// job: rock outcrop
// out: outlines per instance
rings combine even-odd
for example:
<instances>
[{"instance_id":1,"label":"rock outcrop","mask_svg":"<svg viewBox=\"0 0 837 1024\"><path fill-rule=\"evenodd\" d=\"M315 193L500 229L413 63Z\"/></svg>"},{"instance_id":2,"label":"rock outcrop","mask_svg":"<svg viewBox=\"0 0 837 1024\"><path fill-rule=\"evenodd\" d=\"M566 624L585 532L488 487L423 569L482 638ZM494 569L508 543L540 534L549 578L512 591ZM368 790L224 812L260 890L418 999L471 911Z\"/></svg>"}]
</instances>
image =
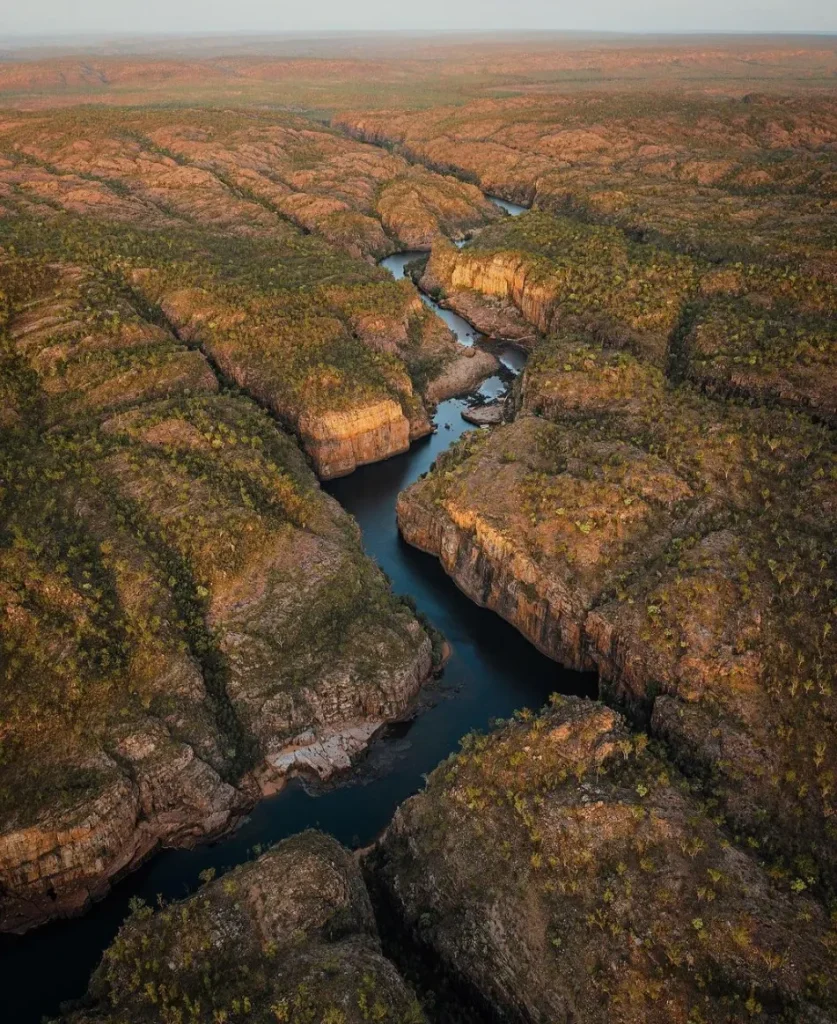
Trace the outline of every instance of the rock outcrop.
<instances>
[{"instance_id":1,"label":"rock outcrop","mask_svg":"<svg viewBox=\"0 0 837 1024\"><path fill-rule=\"evenodd\" d=\"M427 248L444 233L456 238L498 218L499 212L475 186L410 165L404 158L346 137L312 121L288 115L204 109L124 112L117 120L108 112L90 109L82 120L59 112L48 118L23 118L0 123L0 150L13 154L13 160L0 162L0 189L16 192L28 210L56 207L73 213L170 230L199 226L216 232L265 237L293 237L296 228L315 233L357 259L376 260L398 248Z\"/></svg>"},{"instance_id":2,"label":"rock outcrop","mask_svg":"<svg viewBox=\"0 0 837 1024\"><path fill-rule=\"evenodd\" d=\"M505 417L505 402L495 402L482 406L476 406L462 411L462 415L463 419L472 424L478 426L495 426L503 422Z\"/></svg>"},{"instance_id":3,"label":"rock outcrop","mask_svg":"<svg viewBox=\"0 0 837 1024\"><path fill-rule=\"evenodd\" d=\"M432 429L424 402L428 386L456 363L454 376L463 378L461 350L443 324L423 305L410 281L394 282L373 263L396 248L428 248L447 233L454 238L499 218L498 210L474 186L410 165L408 161L299 118L205 110L139 114L115 121L106 111L91 111L81 125L60 112L51 120L4 121L0 127L0 148L15 154L11 160L0 159L0 189L13 200L10 221L40 224L41 243L27 242L33 255L51 251L84 279L93 265L109 274L111 287L84 297L109 316L121 317L126 303L126 282L158 323L144 326L156 339L112 331L109 360L99 353L101 380L90 369L96 338L71 339L72 325L39 356L43 385L55 399L51 409L89 411L92 406L146 401L177 392L218 389L208 363L273 411L300 438L321 477L330 478L399 453ZM95 228L52 237L46 223L56 211L88 217ZM450 391L447 377L433 393Z\"/></svg>"},{"instance_id":4,"label":"rock outcrop","mask_svg":"<svg viewBox=\"0 0 837 1024\"><path fill-rule=\"evenodd\" d=\"M434 247L421 281L421 286L430 294L440 294L444 303L488 335L515 341L532 340L549 329L559 293L557 282L536 278L525 258L510 252L481 256L471 245L466 252L444 242L438 242Z\"/></svg>"},{"instance_id":5,"label":"rock outcrop","mask_svg":"<svg viewBox=\"0 0 837 1024\"><path fill-rule=\"evenodd\" d=\"M223 394L205 356L147 320L114 284L64 265L10 258L0 264L5 320L0 326L0 368L15 400L16 417L5 424L2 442L2 534L0 538L0 632L3 654L0 699L0 929L22 931L51 917L78 911L160 846L187 846L231 828L253 801L300 771L323 779L347 768L383 724L406 715L432 668L431 639L362 552L358 531L336 502L322 492L294 441L245 396ZM159 371L172 357L193 359L200 372L168 378L161 401ZM106 317L99 303L114 303Z\"/></svg>"},{"instance_id":6,"label":"rock outcrop","mask_svg":"<svg viewBox=\"0 0 837 1024\"><path fill-rule=\"evenodd\" d=\"M317 832L306 832L280 844L254 861L209 882L190 899L155 910L138 907L105 953L80 1008L61 1019L66 1024L90 1024L94 1021L130 1024L198 1017L207 1020L246 1018L261 1021L336 1021L357 1024L371 1019L417 1024L425 1020L417 1001L393 965L382 955L369 897L355 859L335 841Z\"/></svg>"},{"instance_id":7,"label":"rock outcrop","mask_svg":"<svg viewBox=\"0 0 837 1024\"><path fill-rule=\"evenodd\" d=\"M573 1020L583 1024L667 1024L691 1021L826 1021L834 1018L837 933L822 908L804 894L780 892L752 856L738 851L690 798L687 784L648 747L646 736L631 733L616 713L595 703L559 698L539 718L526 713L487 736L466 736L462 752L441 765L430 777L426 791L404 803L366 863L386 905L431 967L435 989L446 976L474 1019L521 1022Z\"/></svg>"},{"instance_id":8,"label":"rock outcrop","mask_svg":"<svg viewBox=\"0 0 837 1024\"><path fill-rule=\"evenodd\" d=\"M478 179L489 192L535 201L535 211L486 227L462 250L440 238L422 278L423 286L490 335L531 341L557 330L580 327L593 338L627 350L712 393L810 412L833 426L837 420L834 311L837 306L834 247L826 213L832 191L835 126L830 110L761 96L758 115L737 105L702 101L702 116L693 124L687 108L663 99L664 112L645 109L627 126L623 109L610 109L608 103L569 102L556 109L536 99L467 110L425 112L387 118L383 125L375 115L344 119L356 135L399 146L430 166L453 168ZM762 130L760 116L786 117L783 158L777 161L773 133ZM704 159L683 156L684 137L696 148L708 147ZM820 162L825 178L812 174L812 160ZM718 161L717 148L728 152Z\"/></svg>"},{"instance_id":9,"label":"rock outcrop","mask_svg":"<svg viewBox=\"0 0 837 1024\"><path fill-rule=\"evenodd\" d=\"M479 326L497 335L533 345L541 336L574 327L611 346L622 348L663 367L670 335L679 326L681 311L693 296L701 268L694 261L627 240L619 230L581 225L573 220L532 212L522 219L511 220L487 229L464 250L442 241L435 247L422 279L422 287L442 297L442 301Z\"/></svg>"},{"instance_id":10,"label":"rock outcrop","mask_svg":"<svg viewBox=\"0 0 837 1024\"><path fill-rule=\"evenodd\" d=\"M146 732L130 735L116 752L90 756L86 762L64 767L64 772L78 772L78 795L63 798L64 807L44 809L18 826L6 816L0 840L0 875L3 887L0 918L3 930L22 931L58 915L65 916L84 911L90 902L105 895L113 881L135 867L161 846L185 846L220 834L237 821L248 804L242 793L227 783L186 744L174 742L166 727L150 725Z\"/></svg>"},{"instance_id":11,"label":"rock outcrop","mask_svg":"<svg viewBox=\"0 0 837 1024\"><path fill-rule=\"evenodd\" d=\"M425 393L428 402L435 404L452 397L460 396L474 391L480 383L497 372L500 363L495 356L481 348L460 346L460 354L446 365L445 369L428 384Z\"/></svg>"},{"instance_id":12,"label":"rock outcrop","mask_svg":"<svg viewBox=\"0 0 837 1024\"><path fill-rule=\"evenodd\" d=\"M513 423L466 437L440 458L430 475L401 494L397 508L400 530L407 541L435 555L465 593L510 621L545 653L567 665L600 671L603 692L645 720L684 766L723 806L731 821L761 846L786 857L784 870L828 889L835 885L833 806L834 742L832 592L834 515L833 448L828 432L800 416L734 406L668 387L662 374L623 352L603 351L577 337L543 342L527 366L520 399L521 411Z\"/></svg>"},{"instance_id":13,"label":"rock outcrop","mask_svg":"<svg viewBox=\"0 0 837 1024\"><path fill-rule=\"evenodd\" d=\"M780 94L740 97L740 92L728 89L726 95L679 95L646 81L642 95L555 92L554 88L502 99L479 98L470 103L405 110L369 110L342 114L337 121L357 138L384 145L430 167L457 173L488 193L553 212L571 211L587 222L614 224L637 238L663 241L666 247L725 259L788 257L789 270L803 267L811 275L834 265L834 240L827 229L834 186L833 147L837 129L831 98ZM600 69L616 56L598 49L589 61Z\"/></svg>"}]
</instances>

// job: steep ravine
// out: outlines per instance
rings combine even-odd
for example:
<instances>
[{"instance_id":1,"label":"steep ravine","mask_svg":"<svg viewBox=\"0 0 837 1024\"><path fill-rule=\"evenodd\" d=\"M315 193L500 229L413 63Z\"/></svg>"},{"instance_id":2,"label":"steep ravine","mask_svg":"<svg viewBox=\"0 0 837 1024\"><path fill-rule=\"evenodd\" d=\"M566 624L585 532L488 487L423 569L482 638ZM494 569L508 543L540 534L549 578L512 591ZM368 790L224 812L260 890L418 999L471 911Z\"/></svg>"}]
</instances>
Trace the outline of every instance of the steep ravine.
<instances>
[{"instance_id":1,"label":"steep ravine","mask_svg":"<svg viewBox=\"0 0 837 1024\"><path fill-rule=\"evenodd\" d=\"M380 727L409 713L422 686L432 675L432 642L407 608L390 594L383 577L362 555L359 531L335 501L322 492L296 445L244 401L223 393L202 355L186 349L212 385L213 395L189 406L143 403L132 390L123 408L105 412L99 436L111 448L85 452L85 465L101 465L101 482L90 488L74 476L70 500L103 552L117 548L141 577L130 584L124 560L115 570L122 599L112 601L101 625L122 648L133 627L120 625L159 584L158 629L175 614L184 624L180 644L156 652L152 631L142 631L134 664L123 677L136 693L148 683L163 694L164 705L144 697L141 711L112 707L117 693L86 695L85 706L110 710L97 745L33 743L31 733L46 732L30 714L29 762L36 777L47 774L53 754L65 761L40 793L29 788L25 771L3 791L20 794L5 804L0 840L0 930L21 933L54 918L80 912L161 847L187 847L229 831L259 796L277 791L288 776L304 769L324 778L344 769ZM271 517L257 513L239 444L210 443L195 418L213 435L233 422L254 429L269 455L255 457L267 480L285 480L306 509L306 517ZM209 503L196 480L189 509L189 547L171 533L172 511L185 505L190 487L172 487L174 453L197 474L212 472L215 495L211 516L215 525L235 520L236 557L217 572L223 547L202 529ZM69 284L79 276L68 269L48 282L23 314L12 313L8 328L35 350L54 339L48 328L57 313L78 313ZM71 656L72 644L56 648L55 659L70 668L72 685L85 692L91 679ZM134 310L136 329L155 337L173 337L166 321L140 319L129 297L122 308ZM4 520L24 530L37 516L35 502L27 507L4 505ZM41 644L55 638L56 621L42 612L31 628ZM46 442L35 432L21 455L22 465L38 465ZM361 595L344 618L335 603L346 581ZM60 720L71 736L74 711L72 696L58 697ZM48 670L39 667L25 674L49 690ZM78 765L95 766L86 787L76 784ZM4 591L5 628L19 599ZM293 652L296 624L309 628L297 656ZM243 490L251 504L243 516L233 509ZM339 634L327 629L335 616L344 624ZM282 652L262 638L279 635ZM378 666L369 666L368 649L376 649ZM356 614L374 606L374 614L361 621ZM79 723L78 734L91 734L89 723ZM15 479L14 466L3 475Z\"/></svg>"},{"instance_id":2,"label":"steep ravine","mask_svg":"<svg viewBox=\"0 0 837 1024\"><path fill-rule=\"evenodd\" d=\"M9 1019L25 1024L57 1012L61 1001L80 997L94 967L125 916L131 899L177 898L196 886L199 874L210 867L221 871L250 858L254 847L267 845L311 827L320 827L350 846L367 845L388 823L397 806L421 786L423 777L455 748L460 738L471 730L487 728L493 719L510 715L517 707L540 707L552 692L595 695L595 676L567 671L535 650L518 632L490 613L479 609L453 585L435 561L408 547L398 536L394 512L397 494L429 469L436 457L469 428L461 412L504 394L524 361L516 348L484 342L465 322L442 310L438 311L462 341L498 356L503 368L469 397L441 401L434 417L437 432L413 445L406 454L359 469L350 476L327 484L327 490L359 521L365 549L391 578L396 592L410 595L419 610L447 639L453 650L440 683L427 694L422 715L387 730L373 742L369 756L356 772L332 788L309 790L300 782L293 783L279 794L258 804L238 831L214 845L161 852L118 885L83 917L55 923L23 938L0 938L0 977Z\"/></svg>"}]
</instances>

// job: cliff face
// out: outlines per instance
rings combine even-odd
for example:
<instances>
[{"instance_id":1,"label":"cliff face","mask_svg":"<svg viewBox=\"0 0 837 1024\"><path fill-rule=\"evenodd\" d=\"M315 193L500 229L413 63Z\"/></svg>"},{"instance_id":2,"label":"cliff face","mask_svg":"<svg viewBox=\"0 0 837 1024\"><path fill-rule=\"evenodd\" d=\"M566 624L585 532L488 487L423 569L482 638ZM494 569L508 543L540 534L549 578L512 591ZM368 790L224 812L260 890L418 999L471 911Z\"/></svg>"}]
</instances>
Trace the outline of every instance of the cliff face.
<instances>
[{"instance_id":1,"label":"cliff face","mask_svg":"<svg viewBox=\"0 0 837 1024\"><path fill-rule=\"evenodd\" d=\"M150 723L146 731L129 735L116 751L90 758L78 767L95 783L69 806L41 812L32 823L15 829L7 823L0 838L0 877L3 881L2 930L22 931L57 915L69 915L84 910L90 901L104 896L113 880L135 867L162 845L183 846L220 834L239 818L248 804L244 795L226 782L187 745L174 741L165 727Z\"/></svg>"},{"instance_id":2,"label":"cliff face","mask_svg":"<svg viewBox=\"0 0 837 1024\"><path fill-rule=\"evenodd\" d=\"M778 262L717 264L686 256L675 256L663 247L631 241L621 231L579 223L569 218L537 212L488 228L461 251L443 241L436 244L421 284L480 328L492 334L535 341L538 335L581 329L593 340L624 350L667 370L673 379L690 381L708 392L728 397L746 397L756 404L779 405L814 414L833 425L837 403L834 387L835 334L833 324L837 295L831 275L821 268L804 281L793 267Z\"/></svg>"},{"instance_id":3,"label":"cliff face","mask_svg":"<svg viewBox=\"0 0 837 1024\"><path fill-rule=\"evenodd\" d=\"M570 586L569 581L547 571L531 555L525 545L515 543L497 517L503 494L515 494L519 475L493 459L480 465L479 474L481 493L478 505L471 494L461 494L452 500L436 498L436 492L418 483L400 494L397 506L397 520L402 536L413 545L439 558L446 571L472 600L509 620L544 653L576 668L592 667L581 646L581 627L590 599ZM495 442L476 438L463 442L454 457L481 457L477 454L495 446ZM523 449L537 443L536 422L529 420L526 433L519 432L515 442ZM457 473L443 456L433 474Z\"/></svg>"},{"instance_id":4,"label":"cliff face","mask_svg":"<svg viewBox=\"0 0 837 1024\"><path fill-rule=\"evenodd\" d=\"M106 952L80 1008L62 1019L66 1024L86 1024L93 1021L141 1023L193 1014L196 1006L207 1020L244 1015L253 1019L343 1021L354 1024L374 1018L419 1024L425 1019L412 993L391 963L382 955L370 901L356 862L346 849L320 833L308 832L285 841L255 861L210 882L188 900L154 911L149 907L136 910Z\"/></svg>"},{"instance_id":5,"label":"cliff face","mask_svg":"<svg viewBox=\"0 0 837 1024\"><path fill-rule=\"evenodd\" d=\"M801 417L790 421L781 413L739 408L668 388L659 372L622 353L604 352L578 337L542 343L525 372L519 418L487 435L471 435L439 459L432 473L400 496L397 520L406 540L434 554L467 595L505 617L544 652L568 665L599 670L605 695L631 708L723 806L731 821L767 848L813 867L802 884L835 885L832 796L834 701L823 645L831 647L830 552L825 544L836 508L829 472L834 456L827 434ZM798 666L810 665L821 681L803 688ZM778 522L795 523L777 542ZM795 583L783 586L792 565ZM818 468L808 461L817 450Z\"/></svg>"},{"instance_id":6,"label":"cliff face","mask_svg":"<svg viewBox=\"0 0 837 1024\"><path fill-rule=\"evenodd\" d=\"M657 365L665 365L668 340L680 323L681 313L696 289L701 266L693 260L631 241L614 229L584 225L570 219L534 212L487 228L463 250L440 242L429 263L423 283L441 292L446 303L514 337L535 338L557 331L575 327L612 346L624 348Z\"/></svg>"},{"instance_id":7,"label":"cliff face","mask_svg":"<svg viewBox=\"0 0 837 1024\"><path fill-rule=\"evenodd\" d=\"M827 1020L834 1012L835 931L820 906L805 896L779 893L753 856L732 849L724 834L703 814L674 770L649 751L645 735L631 735L618 715L596 703L559 699L538 718L526 713L487 736L466 736L462 751L432 773L426 791L405 803L366 863L389 907L426 956L436 957L433 978L450 977L470 1009L484 1008L481 1018L519 1022L572 1020L590 1024L666 1024L696 1020Z\"/></svg>"},{"instance_id":8,"label":"cliff face","mask_svg":"<svg viewBox=\"0 0 837 1024\"><path fill-rule=\"evenodd\" d=\"M76 912L161 845L184 846L223 832L265 791L274 791L294 772L325 778L348 767L383 723L404 716L432 668L430 639L362 552L357 530L335 502L322 492L294 441L247 398L222 393L206 358L142 316L141 307L91 272L11 257L0 264L4 320L0 325L0 372L15 401L16 417L5 425L2 446L0 593L2 763L0 767L0 928L21 931L56 915ZM349 417L343 443L353 460L378 455L375 419L364 434ZM164 400L159 399L160 366L188 355L200 374L168 379ZM406 446L411 424L393 401L400 445ZM328 443L338 430L330 423L326 446L331 469L350 469ZM106 300L113 303L109 317L99 311Z\"/></svg>"},{"instance_id":9,"label":"cliff face","mask_svg":"<svg viewBox=\"0 0 837 1024\"><path fill-rule=\"evenodd\" d=\"M828 230L829 202L834 193L833 146L837 131L831 99L773 94L680 95L659 88L659 81L640 98L628 94L556 93L553 88L507 98L485 98L454 106L358 111L338 119L357 137L393 148L428 166L455 172L506 199L557 212L570 210L589 222L612 224L647 240L663 239L667 247L735 260L787 257L789 266L813 275L833 267L834 241ZM590 63L601 69L614 55L587 52ZM624 53L618 60L624 69L631 57Z\"/></svg>"},{"instance_id":10,"label":"cliff face","mask_svg":"<svg viewBox=\"0 0 837 1024\"><path fill-rule=\"evenodd\" d=\"M302 414L298 423L302 443L311 456L319 476L324 480L350 473L359 465L377 461L405 451L409 448L411 437L411 426L400 405L391 399L376 404L346 412L325 413L320 415Z\"/></svg>"},{"instance_id":11,"label":"cliff face","mask_svg":"<svg viewBox=\"0 0 837 1024\"><path fill-rule=\"evenodd\" d=\"M534 340L533 330L543 333L549 330L559 292L555 283L537 279L525 258L510 252L483 257L466 253L442 241L435 245L420 285L430 293L442 292L445 303L489 336L505 338L509 340Z\"/></svg>"}]
</instances>

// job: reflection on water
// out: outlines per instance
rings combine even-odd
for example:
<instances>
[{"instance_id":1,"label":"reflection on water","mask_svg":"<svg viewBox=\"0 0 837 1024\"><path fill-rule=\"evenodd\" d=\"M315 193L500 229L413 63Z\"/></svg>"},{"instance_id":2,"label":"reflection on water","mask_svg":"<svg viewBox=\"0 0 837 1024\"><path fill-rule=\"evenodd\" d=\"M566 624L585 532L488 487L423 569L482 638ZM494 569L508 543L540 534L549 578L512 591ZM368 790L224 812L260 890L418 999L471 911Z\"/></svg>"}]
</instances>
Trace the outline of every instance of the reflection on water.
<instances>
[{"instance_id":1,"label":"reflection on water","mask_svg":"<svg viewBox=\"0 0 837 1024\"><path fill-rule=\"evenodd\" d=\"M497 206L504 210L512 216L518 216L526 212L528 208L524 206L514 203L492 195L485 196Z\"/></svg>"}]
</instances>

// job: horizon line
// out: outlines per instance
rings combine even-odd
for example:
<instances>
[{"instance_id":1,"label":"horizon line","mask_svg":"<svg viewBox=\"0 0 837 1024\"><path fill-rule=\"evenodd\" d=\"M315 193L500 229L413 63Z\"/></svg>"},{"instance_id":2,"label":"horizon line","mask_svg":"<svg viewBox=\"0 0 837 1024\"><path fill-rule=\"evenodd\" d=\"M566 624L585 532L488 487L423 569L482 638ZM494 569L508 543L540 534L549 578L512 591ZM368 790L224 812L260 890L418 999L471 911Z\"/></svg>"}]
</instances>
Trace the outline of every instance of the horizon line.
<instances>
[{"instance_id":1,"label":"horizon line","mask_svg":"<svg viewBox=\"0 0 837 1024\"><path fill-rule=\"evenodd\" d=\"M518 26L488 29L472 28L402 28L274 29L258 28L154 31L135 29L103 31L96 30L63 32L9 32L0 34L0 41L13 40L68 40L105 39L110 41L165 38L192 39L258 37L262 38L342 36L386 36L413 35L436 36L525 36L535 34L574 36L645 38L650 37L664 37L677 38L698 36L789 37L809 36L837 38L837 27L830 29L801 28L797 29L776 28L744 29L711 28L659 29L650 28L646 30L567 28L532 26L522 28Z\"/></svg>"}]
</instances>

